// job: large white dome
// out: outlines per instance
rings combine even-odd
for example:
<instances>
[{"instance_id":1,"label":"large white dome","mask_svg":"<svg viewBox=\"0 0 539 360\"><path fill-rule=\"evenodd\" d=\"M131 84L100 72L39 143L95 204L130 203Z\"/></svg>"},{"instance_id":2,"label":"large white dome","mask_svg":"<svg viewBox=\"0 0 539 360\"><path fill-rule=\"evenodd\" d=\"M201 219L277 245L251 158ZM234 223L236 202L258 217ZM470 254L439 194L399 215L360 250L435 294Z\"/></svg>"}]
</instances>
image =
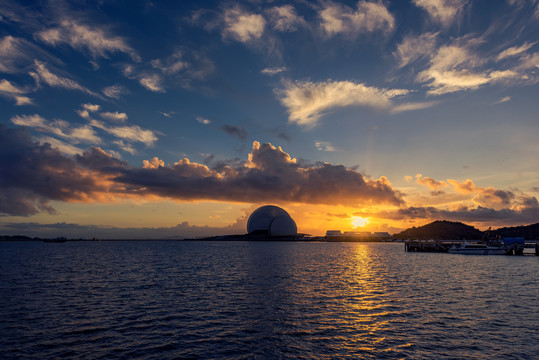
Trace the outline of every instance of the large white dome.
<instances>
[{"instance_id":1,"label":"large white dome","mask_svg":"<svg viewBox=\"0 0 539 360\"><path fill-rule=\"evenodd\" d=\"M285 210L276 206L268 205L267 206L263 206L254 211L249 218L247 225L247 230L250 235L255 232L260 233L265 233L269 236L288 236L297 235L297 227L295 222Z\"/></svg>"}]
</instances>

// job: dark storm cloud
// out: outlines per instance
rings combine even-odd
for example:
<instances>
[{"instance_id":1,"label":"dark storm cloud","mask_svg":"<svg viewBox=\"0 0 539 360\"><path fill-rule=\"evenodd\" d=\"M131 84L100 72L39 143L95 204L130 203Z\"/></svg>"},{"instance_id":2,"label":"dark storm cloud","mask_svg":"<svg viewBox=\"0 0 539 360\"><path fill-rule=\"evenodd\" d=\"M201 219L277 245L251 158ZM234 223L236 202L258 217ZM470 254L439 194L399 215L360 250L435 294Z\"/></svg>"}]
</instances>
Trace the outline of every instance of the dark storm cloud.
<instances>
[{"instance_id":1,"label":"dark storm cloud","mask_svg":"<svg viewBox=\"0 0 539 360\"><path fill-rule=\"evenodd\" d=\"M248 134L245 128L243 127L234 126L225 124L221 128L221 130L230 135L238 138L242 140L246 140L248 138Z\"/></svg>"},{"instance_id":2,"label":"dark storm cloud","mask_svg":"<svg viewBox=\"0 0 539 360\"><path fill-rule=\"evenodd\" d=\"M0 177L0 213L12 215L27 216L43 211L55 211L48 205L51 200L74 202L108 202L120 197L136 197L157 196L179 200L212 200L242 202L290 202L316 204L345 204L350 205L370 203L402 204L400 194L394 191L386 178L371 180L356 171L343 166L323 163L305 167L300 165L279 147L255 142L247 161L233 161L230 165L220 164L212 169L203 164L192 163L186 158L168 166L156 157L140 168L134 168L108 154L99 148L91 148L82 154L69 158L46 143L41 145L33 141L24 129L11 129L0 125L0 166L2 170Z\"/></svg>"},{"instance_id":3,"label":"dark storm cloud","mask_svg":"<svg viewBox=\"0 0 539 360\"><path fill-rule=\"evenodd\" d=\"M169 166L123 170L115 181L138 188L141 194L147 193L171 198L187 200L205 199L242 202L273 202L277 201L316 204L343 204L352 205L368 203L383 203L397 205L402 203L400 196L392 187L385 177L375 180L366 179L362 174L341 165L322 164L306 168L302 167L284 151L269 144L260 144L255 141L247 162L237 167L224 166L218 171L196 163L191 163L187 158Z\"/></svg>"},{"instance_id":4,"label":"dark storm cloud","mask_svg":"<svg viewBox=\"0 0 539 360\"><path fill-rule=\"evenodd\" d=\"M69 201L76 200L83 200L90 194L98 190L100 186L96 180L79 166L73 159L66 157L48 144L40 145L34 142L25 130L17 129L9 129L0 123L0 200L0 213L25 216L34 214L44 210L51 212L55 211L47 204L51 200Z\"/></svg>"}]
</instances>

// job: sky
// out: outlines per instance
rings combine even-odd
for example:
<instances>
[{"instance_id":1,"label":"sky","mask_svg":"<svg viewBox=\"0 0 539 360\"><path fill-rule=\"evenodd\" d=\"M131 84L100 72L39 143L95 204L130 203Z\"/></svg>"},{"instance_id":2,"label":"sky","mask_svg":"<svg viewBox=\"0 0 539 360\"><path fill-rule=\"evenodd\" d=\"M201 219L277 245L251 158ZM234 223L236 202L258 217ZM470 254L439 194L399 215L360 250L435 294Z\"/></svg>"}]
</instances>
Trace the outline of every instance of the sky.
<instances>
[{"instance_id":1,"label":"sky","mask_svg":"<svg viewBox=\"0 0 539 360\"><path fill-rule=\"evenodd\" d=\"M245 233L248 216L259 206L271 203L287 210L303 234L322 235L328 230L386 231L392 233L438 220L460 221L481 229L539 223L539 0L284 1L64 1L0 1L0 234L76 238L176 238Z\"/></svg>"}]
</instances>

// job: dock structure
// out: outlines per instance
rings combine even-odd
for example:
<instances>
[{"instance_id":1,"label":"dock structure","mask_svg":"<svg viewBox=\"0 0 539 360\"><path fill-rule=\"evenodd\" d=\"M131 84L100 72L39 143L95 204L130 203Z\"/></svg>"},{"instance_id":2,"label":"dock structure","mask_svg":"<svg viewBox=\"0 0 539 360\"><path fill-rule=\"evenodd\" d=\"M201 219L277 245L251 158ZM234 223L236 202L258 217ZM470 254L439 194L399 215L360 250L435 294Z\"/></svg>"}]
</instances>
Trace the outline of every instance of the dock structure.
<instances>
[{"instance_id":1,"label":"dock structure","mask_svg":"<svg viewBox=\"0 0 539 360\"><path fill-rule=\"evenodd\" d=\"M409 240L405 241L405 251L410 252L429 252L446 253L453 245L464 242L464 240L421 240L415 239L417 240ZM534 255L539 257L539 240L530 240L524 241L522 237L522 240L518 242L506 243L506 255L524 255L524 249L529 248L534 249Z\"/></svg>"}]
</instances>

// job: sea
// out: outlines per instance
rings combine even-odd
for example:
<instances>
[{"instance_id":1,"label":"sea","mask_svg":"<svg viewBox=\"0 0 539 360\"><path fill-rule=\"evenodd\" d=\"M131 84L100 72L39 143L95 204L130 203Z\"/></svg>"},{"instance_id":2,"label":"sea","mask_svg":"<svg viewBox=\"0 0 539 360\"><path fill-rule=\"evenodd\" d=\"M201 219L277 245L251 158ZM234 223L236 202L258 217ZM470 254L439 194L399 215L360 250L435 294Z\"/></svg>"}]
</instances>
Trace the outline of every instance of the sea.
<instances>
[{"instance_id":1,"label":"sea","mask_svg":"<svg viewBox=\"0 0 539 360\"><path fill-rule=\"evenodd\" d=\"M539 359L539 256L482 256L405 252L403 243L250 242L246 241L149 241L119 241L47 243L37 241L0 243L0 359Z\"/></svg>"}]
</instances>

